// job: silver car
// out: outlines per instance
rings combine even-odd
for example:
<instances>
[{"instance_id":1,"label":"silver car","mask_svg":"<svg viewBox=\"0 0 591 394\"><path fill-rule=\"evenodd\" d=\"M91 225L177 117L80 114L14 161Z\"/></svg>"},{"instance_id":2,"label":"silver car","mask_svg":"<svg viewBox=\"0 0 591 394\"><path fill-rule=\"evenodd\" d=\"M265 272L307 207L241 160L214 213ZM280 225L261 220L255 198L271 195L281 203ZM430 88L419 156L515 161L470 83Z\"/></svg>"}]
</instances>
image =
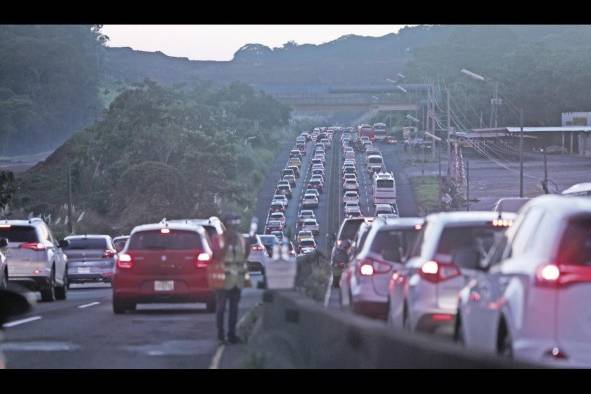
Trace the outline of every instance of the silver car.
<instances>
[{"instance_id":1,"label":"silver car","mask_svg":"<svg viewBox=\"0 0 591 394\"><path fill-rule=\"evenodd\" d=\"M460 290L477 275L480 261L492 246L496 234L504 232L515 217L514 213L474 212L446 212L428 215L408 260L400 270L393 275L390 281L388 295L388 320L391 325L411 330L452 335Z\"/></svg>"},{"instance_id":2,"label":"silver car","mask_svg":"<svg viewBox=\"0 0 591 394\"><path fill-rule=\"evenodd\" d=\"M69 245L63 249L68 258L68 273L69 281L68 285L75 283L81 283L98 282L111 283L112 279L117 252L113 244L111 237L107 235L77 235L65 237Z\"/></svg>"},{"instance_id":3,"label":"silver car","mask_svg":"<svg viewBox=\"0 0 591 394\"><path fill-rule=\"evenodd\" d=\"M320 231L319 223L315 220L317 219L309 218L308 219L304 219L300 228L300 232L302 230L307 230L312 231L313 234L318 235Z\"/></svg>"},{"instance_id":4,"label":"silver car","mask_svg":"<svg viewBox=\"0 0 591 394\"><path fill-rule=\"evenodd\" d=\"M247 261L249 271L252 271L264 273L267 262L269 258L269 254L266 248L261 239L261 236L257 234L256 237L256 243L251 245L250 250ZM249 234L243 234L245 241L249 240L250 236Z\"/></svg>"},{"instance_id":5,"label":"silver car","mask_svg":"<svg viewBox=\"0 0 591 394\"><path fill-rule=\"evenodd\" d=\"M41 218L33 218L29 220L8 220L0 221L0 238L8 238L7 256L9 281L20 284L34 291L40 291L42 301L53 301L57 299L62 300L66 299L68 282L67 263L67 258L61 247L67 246L67 241L57 241L49 228Z\"/></svg>"},{"instance_id":6,"label":"silver car","mask_svg":"<svg viewBox=\"0 0 591 394\"><path fill-rule=\"evenodd\" d=\"M350 306L355 313L377 318L385 319L387 315L388 287L391 276L402 267L402 259L414 244L423 222L423 218L402 218L388 220L378 219L373 222L362 246L343 273L340 279L341 301L343 306Z\"/></svg>"}]
</instances>

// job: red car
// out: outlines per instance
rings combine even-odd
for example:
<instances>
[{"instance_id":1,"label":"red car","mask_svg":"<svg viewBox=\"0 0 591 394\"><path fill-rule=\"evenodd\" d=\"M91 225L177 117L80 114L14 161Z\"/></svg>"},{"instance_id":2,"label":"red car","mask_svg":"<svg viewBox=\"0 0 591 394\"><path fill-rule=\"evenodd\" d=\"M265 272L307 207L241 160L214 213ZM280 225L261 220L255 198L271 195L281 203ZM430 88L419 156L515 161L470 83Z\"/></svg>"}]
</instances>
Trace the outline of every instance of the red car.
<instances>
[{"instance_id":1,"label":"red car","mask_svg":"<svg viewBox=\"0 0 591 394\"><path fill-rule=\"evenodd\" d=\"M213 254L209 238L203 227L193 224L169 223L163 222L156 224L141 225L134 228L124 249L118 256L112 284L113 292L113 310L117 315L128 310L134 310L139 303L203 302L207 304L207 312L215 312L215 291L209 287L207 276L207 266L213 262Z\"/></svg>"}]
</instances>

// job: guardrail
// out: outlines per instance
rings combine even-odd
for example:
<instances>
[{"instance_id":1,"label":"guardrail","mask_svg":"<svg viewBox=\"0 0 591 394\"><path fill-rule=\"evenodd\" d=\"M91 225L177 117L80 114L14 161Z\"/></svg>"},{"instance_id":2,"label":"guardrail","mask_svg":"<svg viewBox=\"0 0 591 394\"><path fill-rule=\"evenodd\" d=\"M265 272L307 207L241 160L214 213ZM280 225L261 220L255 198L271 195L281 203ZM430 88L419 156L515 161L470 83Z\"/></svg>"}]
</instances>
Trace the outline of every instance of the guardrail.
<instances>
[{"instance_id":1,"label":"guardrail","mask_svg":"<svg viewBox=\"0 0 591 394\"><path fill-rule=\"evenodd\" d=\"M326 309L320 304L294 291L277 291L267 290L263 295L263 312L261 326L252 341L258 352L263 352L272 363L267 367L309 368L540 368L539 365L524 363L462 348L453 344L441 342L423 335L396 331L380 322L340 311Z\"/></svg>"}]
</instances>

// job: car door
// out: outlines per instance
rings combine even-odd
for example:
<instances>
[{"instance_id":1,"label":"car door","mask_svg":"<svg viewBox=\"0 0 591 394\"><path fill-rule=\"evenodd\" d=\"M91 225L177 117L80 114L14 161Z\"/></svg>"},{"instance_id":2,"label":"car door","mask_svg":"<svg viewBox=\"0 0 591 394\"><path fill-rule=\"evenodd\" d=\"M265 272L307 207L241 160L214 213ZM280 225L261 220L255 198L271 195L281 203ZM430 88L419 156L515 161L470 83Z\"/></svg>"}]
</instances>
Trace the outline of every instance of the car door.
<instances>
[{"instance_id":1,"label":"car door","mask_svg":"<svg viewBox=\"0 0 591 394\"><path fill-rule=\"evenodd\" d=\"M54 254L54 258L56 269L56 280L61 284L66 275L66 270L67 258L63 250L59 246L59 244L53 235L51 231L48 226L44 225L47 233L48 241L53 245L52 249Z\"/></svg>"}]
</instances>

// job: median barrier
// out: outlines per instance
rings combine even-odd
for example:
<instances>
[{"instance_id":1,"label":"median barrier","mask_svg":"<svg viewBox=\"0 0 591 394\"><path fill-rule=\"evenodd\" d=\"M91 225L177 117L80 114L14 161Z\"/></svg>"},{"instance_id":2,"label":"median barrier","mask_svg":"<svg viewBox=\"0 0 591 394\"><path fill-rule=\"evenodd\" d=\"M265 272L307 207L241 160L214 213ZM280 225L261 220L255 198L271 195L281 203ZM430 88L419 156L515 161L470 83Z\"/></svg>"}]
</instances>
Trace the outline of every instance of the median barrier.
<instances>
[{"instance_id":1,"label":"median barrier","mask_svg":"<svg viewBox=\"0 0 591 394\"><path fill-rule=\"evenodd\" d=\"M283 347L265 346L268 352L274 353L289 349L291 364L294 368L476 368L539 368L539 365L529 364L501 358L491 354L473 351L421 334L413 334L391 328L378 321L337 310L326 309L323 305L308 298L296 291L276 291L268 290L264 293L262 323L255 342L262 344L265 337L280 339Z\"/></svg>"}]
</instances>

